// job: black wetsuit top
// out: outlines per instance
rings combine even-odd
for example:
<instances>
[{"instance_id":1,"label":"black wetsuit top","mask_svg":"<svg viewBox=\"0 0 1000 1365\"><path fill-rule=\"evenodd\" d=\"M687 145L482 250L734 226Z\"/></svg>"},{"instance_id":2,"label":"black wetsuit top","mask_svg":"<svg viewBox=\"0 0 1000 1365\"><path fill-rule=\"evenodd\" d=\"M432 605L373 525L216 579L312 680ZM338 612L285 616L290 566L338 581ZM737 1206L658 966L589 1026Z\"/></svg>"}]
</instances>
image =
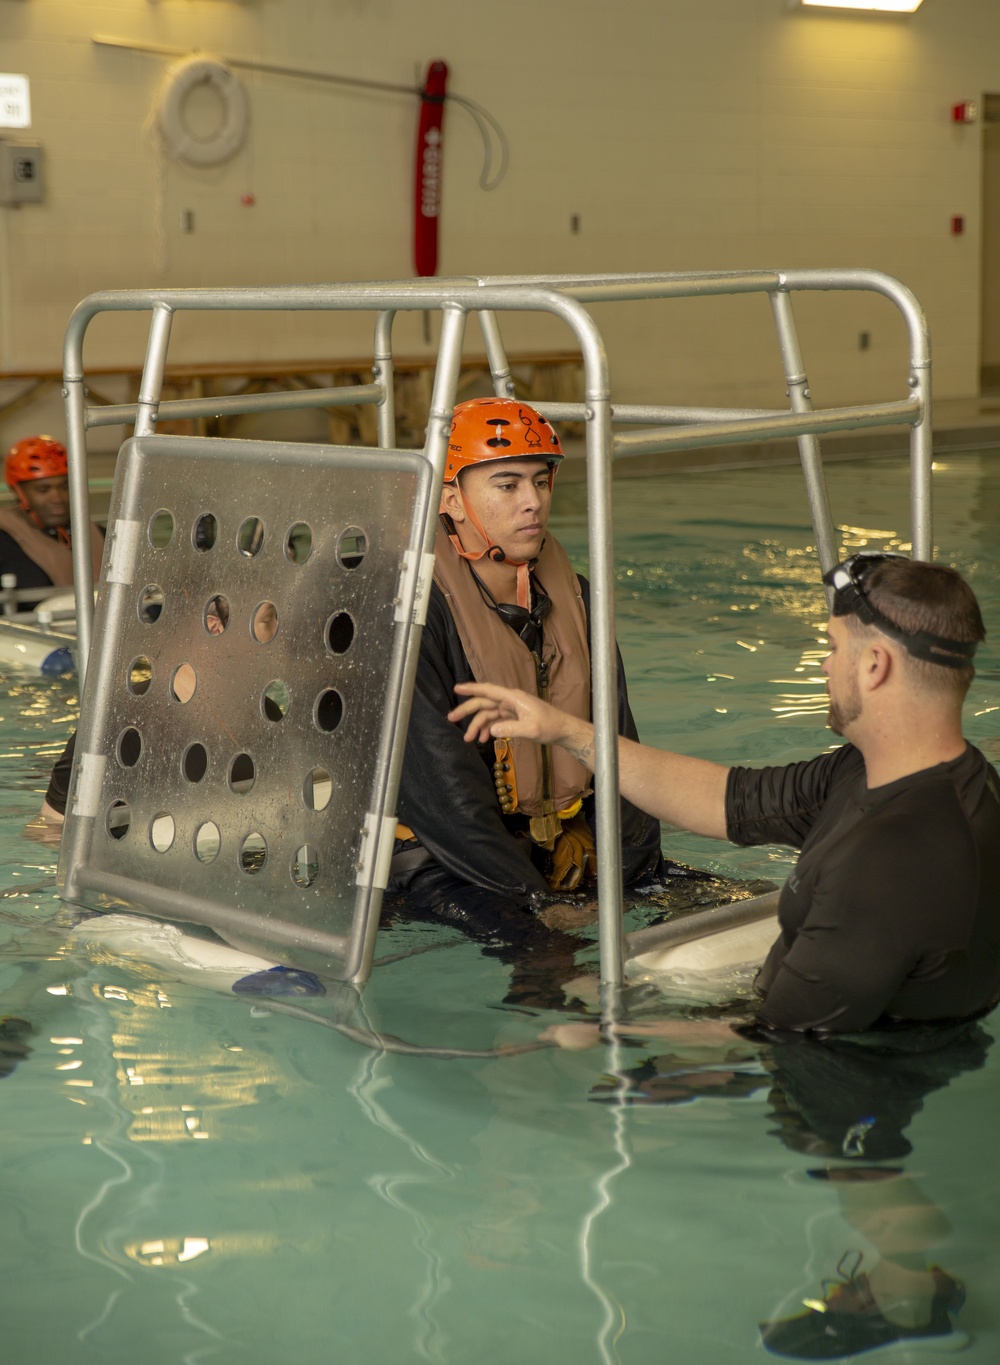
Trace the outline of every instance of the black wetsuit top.
<instances>
[{"instance_id":1,"label":"black wetsuit top","mask_svg":"<svg viewBox=\"0 0 1000 1365\"><path fill-rule=\"evenodd\" d=\"M53 766L45 799L58 814L65 815L69 792L75 750L76 730L71 735L62 753Z\"/></svg>"},{"instance_id":2,"label":"black wetsuit top","mask_svg":"<svg viewBox=\"0 0 1000 1365\"><path fill-rule=\"evenodd\" d=\"M727 834L737 844L785 843L802 849L778 902L781 933L760 971L756 985L764 998L757 1019L764 1028L856 1032L893 1020L922 1021L965 1018L988 1010L1000 996L1000 781L993 766L971 745L960 757L869 791L862 754L850 744L812 760L779 768L731 769L727 789Z\"/></svg>"},{"instance_id":3,"label":"black wetsuit top","mask_svg":"<svg viewBox=\"0 0 1000 1365\"><path fill-rule=\"evenodd\" d=\"M8 532L0 530L0 575L7 574L16 575L18 589L26 589L52 586L52 581L42 568L32 559ZM39 604L28 601L19 603L18 610L30 610Z\"/></svg>"},{"instance_id":4,"label":"black wetsuit top","mask_svg":"<svg viewBox=\"0 0 1000 1365\"><path fill-rule=\"evenodd\" d=\"M464 742L464 727L448 722L447 713L457 704L454 685L474 678L444 596L435 583L431 590L426 623L424 627L397 810L400 821L417 831L424 850L455 879L520 903L549 890L530 839L516 836L529 822L522 816L504 817L500 810L493 780L494 744L474 745ZM621 803L623 876L626 885L657 874L661 866L659 823L623 799ZM618 657L619 733L635 739L636 730L628 704L623 665ZM579 577L589 626L589 583ZM593 828L593 797L584 801L584 810ZM391 889L402 890L407 883L396 880Z\"/></svg>"}]
</instances>

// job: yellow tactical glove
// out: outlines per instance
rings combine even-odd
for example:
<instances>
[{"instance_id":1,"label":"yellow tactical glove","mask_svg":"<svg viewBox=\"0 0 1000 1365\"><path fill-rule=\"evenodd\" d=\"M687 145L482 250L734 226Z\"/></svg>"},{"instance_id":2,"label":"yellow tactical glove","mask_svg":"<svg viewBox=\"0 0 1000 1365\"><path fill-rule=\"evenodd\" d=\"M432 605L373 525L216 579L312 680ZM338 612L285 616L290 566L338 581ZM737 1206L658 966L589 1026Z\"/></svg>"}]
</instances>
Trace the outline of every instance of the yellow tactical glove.
<instances>
[{"instance_id":1,"label":"yellow tactical glove","mask_svg":"<svg viewBox=\"0 0 1000 1365\"><path fill-rule=\"evenodd\" d=\"M550 867L546 879L551 889L555 891L571 891L577 888L585 873L591 877L597 877L596 851L593 833L581 811L570 820L563 823L561 832L555 841Z\"/></svg>"}]
</instances>

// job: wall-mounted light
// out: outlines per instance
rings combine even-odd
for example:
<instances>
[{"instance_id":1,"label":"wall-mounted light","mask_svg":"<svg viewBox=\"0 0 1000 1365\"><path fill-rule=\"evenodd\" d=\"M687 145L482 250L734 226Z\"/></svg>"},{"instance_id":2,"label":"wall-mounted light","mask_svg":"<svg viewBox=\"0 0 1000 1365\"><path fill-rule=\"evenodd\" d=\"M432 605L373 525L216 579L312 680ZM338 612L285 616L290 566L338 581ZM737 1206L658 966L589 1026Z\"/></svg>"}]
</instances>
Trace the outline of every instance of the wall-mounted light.
<instances>
[{"instance_id":1,"label":"wall-mounted light","mask_svg":"<svg viewBox=\"0 0 1000 1365\"><path fill-rule=\"evenodd\" d=\"M833 9L890 13L912 13L918 9L923 0L791 0L790 8L821 9Z\"/></svg>"}]
</instances>

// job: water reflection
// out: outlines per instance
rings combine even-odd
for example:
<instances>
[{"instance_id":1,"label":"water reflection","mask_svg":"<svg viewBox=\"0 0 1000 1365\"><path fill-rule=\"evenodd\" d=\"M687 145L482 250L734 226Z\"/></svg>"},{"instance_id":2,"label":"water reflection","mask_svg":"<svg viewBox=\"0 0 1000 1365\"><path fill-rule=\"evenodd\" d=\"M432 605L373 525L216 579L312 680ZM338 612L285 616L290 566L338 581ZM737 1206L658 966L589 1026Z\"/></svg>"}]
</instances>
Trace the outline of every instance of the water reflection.
<instances>
[{"instance_id":1,"label":"water reflection","mask_svg":"<svg viewBox=\"0 0 1000 1365\"><path fill-rule=\"evenodd\" d=\"M996 1228L990 1200L996 1056L933 1094L903 1134L917 1154L874 1158L870 1127L850 1136L869 1152L850 1158L791 1148L768 1131L801 1132L811 1104L757 1056L658 1046L469 1063L375 1056L294 1020L251 1016L246 1005L114 962L59 956L54 942L36 944L31 1007L3 966L0 1077L6 1073L7 1277L10 1360L128 1359L322 1362L516 1360L740 1362L760 1358L756 1322L800 1313L848 1247L873 1248L956 1202L955 1238L938 1253L950 1270L972 1269L979 1303L987 1291ZM708 480L671 481L669 494L629 489L623 513L639 530L619 537L619 553L635 556L621 578L619 622L646 736L718 747L720 759L756 761L815 752L825 613L806 519L774 510L800 476L793 470L752 482L742 521L723 530L704 519ZM474 945L401 962L372 984L372 1018L397 1033L524 1040L548 1022L537 996L502 1004L512 967ZM21 685L3 752L19 828L72 719L65 687ZM1000 607L995 566L1000 539L1000 462L980 478L968 521L968 482L939 485L939 536L947 554L974 562L994 620ZM734 854L668 834L668 851L700 866L719 857L748 876L784 873L792 859L782 850ZM847 1185L806 1175L807 1170L871 1166L918 1171L922 1197L908 1179ZM976 724L997 730L996 642L991 635L975 697ZM906 521L880 509L852 511L853 534L871 537ZM857 473L831 470L833 501ZM880 464L861 494L880 498ZM632 1100L619 1100L623 1073L633 1075ZM12 877L26 866L15 836ZM817 1070L820 1090L836 1086Z\"/></svg>"}]
</instances>

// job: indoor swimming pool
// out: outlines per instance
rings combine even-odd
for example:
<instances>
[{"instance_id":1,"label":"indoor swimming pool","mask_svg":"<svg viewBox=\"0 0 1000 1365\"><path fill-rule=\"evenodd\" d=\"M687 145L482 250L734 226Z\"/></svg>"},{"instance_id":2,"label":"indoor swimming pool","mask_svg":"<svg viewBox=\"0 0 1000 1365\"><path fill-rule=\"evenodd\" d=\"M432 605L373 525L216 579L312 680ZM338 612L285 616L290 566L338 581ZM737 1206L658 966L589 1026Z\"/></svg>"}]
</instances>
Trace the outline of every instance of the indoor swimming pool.
<instances>
[{"instance_id":1,"label":"indoor swimming pool","mask_svg":"<svg viewBox=\"0 0 1000 1365\"><path fill-rule=\"evenodd\" d=\"M446 1059L374 1053L322 1027L82 944L53 889L57 851L23 837L77 711L75 683L5 674L0 718L0 1016L15 1016L1 1027L3 1359L25 1365L247 1365L420 1362L436 1365L737 1365L763 1359L757 1322L798 1312L848 1252L872 1254L830 1183L808 1177L825 1156L796 1146L771 1095L771 1078L748 1049L727 1058L650 1041L609 1050L536 1050L504 1058ZM617 628L639 732L646 741L728 763L787 762L839 743L824 726L825 609L800 471L786 466L619 480L615 486ZM1000 1050L983 1045L983 1062L930 1094L906 1133L913 1152L898 1159L938 1222L930 1259L965 1282L969 1365L996 1361L1000 1339L994 1122L1000 1123ZM511 965L447 930L396 920L381 936L362 1008L367 1024L424 1046L477 1048L526 1043L574 1013L510 995ZM935 535L939 557L970 577L990 631L966 710L966 735L1000 761L1000 451L943 457L935 471ZM831 465L829 495L844 548L908 548L907 470L901 459ZM738 849L664 829L669 857L746 882L784 879L795 855L778 848ZM584 487L558 483L552 527L580 569L587 563ZM593 931L580 933L579 973L594 972ZM657 1000L643 987L638 1008L655 1014ZM622 1103L611 1067L629 1076Z\"/></svg>"}]
</instances>

